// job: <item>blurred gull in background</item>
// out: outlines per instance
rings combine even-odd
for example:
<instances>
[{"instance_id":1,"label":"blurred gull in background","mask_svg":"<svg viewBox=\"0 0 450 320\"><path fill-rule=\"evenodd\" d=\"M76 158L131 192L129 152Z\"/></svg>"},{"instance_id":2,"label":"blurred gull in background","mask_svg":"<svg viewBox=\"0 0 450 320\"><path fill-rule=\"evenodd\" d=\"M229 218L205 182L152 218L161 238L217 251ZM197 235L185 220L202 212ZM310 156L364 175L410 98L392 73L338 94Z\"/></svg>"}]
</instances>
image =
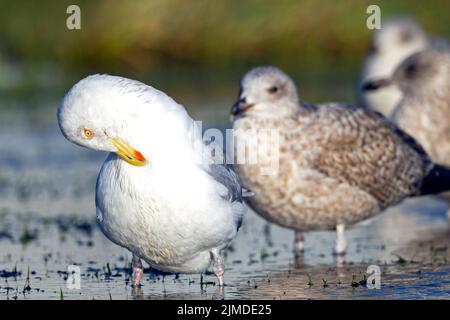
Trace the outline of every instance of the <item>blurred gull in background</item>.
<instances>
[{"instance_id":1,"label":"blurred gull in background","mask_svg":"<svg viewBox=\"0 0 450 320\"><path fill-rule=\"evenodd\" d=\"M439 45L435 45L410 57L399 66L391 77L367 83L363 86L368 90L390 88L395 87L402 91L404 96L392 114L392 119L398 126L411 135L422 145L434 162L450 166L450 49L442 40ZM447 201L449 195L445 194Z\"/></svg>"},{"instance_id":2,"label":"blurred gull in background","mask_svg":"<svg viewBox=\"0 0 450 320\"><path fill-rule=\"evenodd\" d=\"M436 163L450 165L450 51L446 48L437 49L433 47L415 54L402 63L396 70L392 77L366 83L365 86L368 91L390 87L395 87L402 91L404 96L392 114L392 118L398 126L416 139Z\"/></svg>"},{"instance_id":3,"label":"blurred gull in background","mask_svg":"<svg viewBox=\"0 0 450 320\"><path fill-rule=\"evenodd\" d=\"M393 17L383 22L381 29L375 31L369 51L365 60L360 80L359 93L363 105L369 108L382 113L388 117L392 112L399 101L401 100L402 94L400 90L394 86L378 88L375 90L368 91L363 89L362 84L372 81L390 77L399 64L411 55L428 47L429 41L427 37L419 25L410 17Z\"/></svg>"}]
</instances>

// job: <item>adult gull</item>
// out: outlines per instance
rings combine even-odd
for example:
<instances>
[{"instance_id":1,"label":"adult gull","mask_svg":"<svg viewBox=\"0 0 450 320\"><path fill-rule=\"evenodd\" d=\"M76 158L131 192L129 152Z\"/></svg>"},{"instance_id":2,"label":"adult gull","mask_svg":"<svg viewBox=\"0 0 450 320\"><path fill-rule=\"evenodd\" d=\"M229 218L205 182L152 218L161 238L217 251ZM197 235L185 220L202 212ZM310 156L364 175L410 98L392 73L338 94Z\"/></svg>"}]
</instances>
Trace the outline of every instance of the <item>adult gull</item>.
<instances>
[{"instance_id":1,"label":"adult gull","mask_svg":"<svg viewBox=\"0 0 450 320\"><path fill-rule=\"evenodd\" d=\"M236 236L243 217L242 190L236 175L231 168L221 164L215 164L206 147L198 134L196 125L184 108L164 93L140 82L116 76L106 75L92 75L78 82L65 96L57 112L58 123L63 134L69 141L81 146L109 153L99 173L96 189L96 207L98 224L105 235L113 242L133 252L133 285L139 285L143 274L142 259L155 269L176 273L198 273L211 269L217 276L220 286L224 285L224 264L220 253Z\"/></svg>"}]
</instances>

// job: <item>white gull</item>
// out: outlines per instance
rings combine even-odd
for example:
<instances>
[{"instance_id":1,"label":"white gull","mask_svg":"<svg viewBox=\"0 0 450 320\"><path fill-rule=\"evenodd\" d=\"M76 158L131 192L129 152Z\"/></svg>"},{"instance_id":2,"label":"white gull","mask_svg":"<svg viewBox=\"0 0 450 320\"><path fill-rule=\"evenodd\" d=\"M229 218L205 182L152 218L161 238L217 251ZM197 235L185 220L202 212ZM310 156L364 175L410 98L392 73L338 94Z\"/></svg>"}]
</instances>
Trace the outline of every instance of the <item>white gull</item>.
<instances>
[{"instance_id":1,"label":"white gull","mask_svg":"<svg viewBox=\"0 0 450 320\"><path fill-rule=\"evenodd\" d=\"M92 149L109 152L98 177L96 191L97 220L102 231L110 240L133 253L133 283L138 286L143 274L141 259L145 260L151 267L167 272L182 273L199 273L209 269L218 277L219 285L223 285L224 264L220 253L235 237L241 223L244 210L241 197L242 191L236 175L229 167L219 164L212 164L206 153L198 146L203 144L201 136L196 135L196 125L184 108L164 93L140 82L120 77L107 75L93 75L81 80L65 96L57 112L58 122L62 132L68 140L78 145Z\"/></svg>"}]
</instances>

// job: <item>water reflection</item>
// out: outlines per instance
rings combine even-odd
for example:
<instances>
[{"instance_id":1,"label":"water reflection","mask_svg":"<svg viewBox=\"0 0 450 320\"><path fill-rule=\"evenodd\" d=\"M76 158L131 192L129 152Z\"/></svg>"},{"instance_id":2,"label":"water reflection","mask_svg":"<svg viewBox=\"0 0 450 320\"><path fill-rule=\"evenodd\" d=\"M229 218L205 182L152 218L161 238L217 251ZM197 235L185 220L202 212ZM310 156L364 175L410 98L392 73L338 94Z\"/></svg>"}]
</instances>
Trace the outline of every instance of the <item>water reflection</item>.
<instances>
[{"instance_id":1,"label":"water reflection","mask_svg":"<svg viewBox=\"0 0 450 320\"><path fill-rule=\"evenodd\" d=\"M266 298L270 299L355 298L377 298L446 297L450 288L450 274L448 263L450 242L446 215L447 205L444 201L428 197L413 199L351 229L347 233L348 251L344 261L339 261L331 254L335 232L321 231L305 233L305 252L300 256L294 254L294 232L267 223L252 212L247 215L239 235L225 255L226 273L226 287L222 289L212 284L202 285L199 275L160 275L146 270L142 288L132 289L129 284L129 254L123 249L113 244L102 235L95 223L94 189L96 176L106 155L79 148L64 140L54 122L52 110L48 109L48 118L35 123L19 112L2 117L0 131L0 279L0 299L59 299L62 291L65 299L229 299ZM376 264L382 267L382 290L368 290L362 283L369 264ZM82 290L67 290L65 283L68 264L78 264L82 271ZM28 266L30 270L31 291L23 293ZM205 275L206 282L215 280L213 275Z\"/></svg>"}]
</instances>

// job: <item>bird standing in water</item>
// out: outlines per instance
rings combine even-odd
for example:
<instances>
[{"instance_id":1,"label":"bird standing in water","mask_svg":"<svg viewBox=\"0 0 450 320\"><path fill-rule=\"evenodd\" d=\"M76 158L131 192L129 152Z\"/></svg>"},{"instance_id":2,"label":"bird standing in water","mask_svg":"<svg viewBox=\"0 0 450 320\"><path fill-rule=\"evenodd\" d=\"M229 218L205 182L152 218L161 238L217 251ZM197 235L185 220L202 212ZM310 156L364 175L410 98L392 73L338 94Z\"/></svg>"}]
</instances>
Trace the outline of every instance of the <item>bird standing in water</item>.
<instances>
[{"instance_id":1,"label":"bird standing in water","mask_svg":"<svg viewBox=\"0 0 450 320\"><path fill-rule=\"evenodd\" d=\"M132 252L133 283L138 286L143 275L142 258L152 267L162 271L177 273L198 273L211 269L217 277L220 285L224 285L224 264L220 252L236 237L244 212L241 187L235 174L229 167L221 164L214 164L207 152L203 152L203 141L198 137L196 125L183 107L164 93L140 82L120 77L107 75L94 75L81 80L66 94L57 112L58 123L64 136L75 144L96 150L109 152L97 179L96 194L97 221L102 231L110 240Z\"/></svg>"},{"instance_id":2,"label":"bird standing in water","mask_svg":"<svg viewBox=\"0 0 450 320\"><path fill-rule=\"evenodd\" d=\"M303 231L336 228L337 234L335 248L335 254L343 254L346 250L344 231L345 225L351 225L371 217L409 197L434 193L450 189L450 170L431 161L420 145L412 138L376 112L341 103L311 104L299 100L295 84L287 74L275 67L269 66L252 69L241 79L239 97L231 112L235 139L250 150L264 142L265 136L257 133L270 129L279 133L279 145L273 144L267 150L267 154L278 155L278 171L274 174L264 174L261 168L266 166L264 154L254 163L241 161L234 166L244 187L253 192L254 196L245 200L255 211L268 220L282 226L296 230L296 251L304 251Z\"/></svg>"}]
</instances>

